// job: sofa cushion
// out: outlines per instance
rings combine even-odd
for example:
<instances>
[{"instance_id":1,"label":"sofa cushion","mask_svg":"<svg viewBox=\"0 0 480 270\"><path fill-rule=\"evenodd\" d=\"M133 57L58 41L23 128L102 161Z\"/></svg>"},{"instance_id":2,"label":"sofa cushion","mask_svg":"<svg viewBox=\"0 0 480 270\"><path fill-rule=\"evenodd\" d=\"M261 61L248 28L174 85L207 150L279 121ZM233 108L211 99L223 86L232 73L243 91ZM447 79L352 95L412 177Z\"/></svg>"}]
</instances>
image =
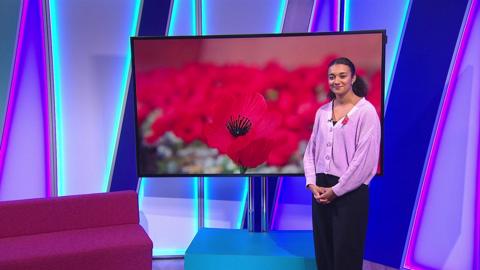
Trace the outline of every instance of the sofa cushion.
<instances>
[{"instance_id":1,"label":"sofa cushion","mask_svg":"<svg viewBox=\"0 0 480 270\"><path fill-rule=\"evenodd\" d=\"M77 195L61 197L34 199L0 202L0 217L4 220L10 222L0 222L0 238L41 233L56 232L56 231L82 229L92 227L131 224L139 224L139 218L137 193L133 191L124 191L120 192L115 192L92 194Z\"/></svg>"},{"instance_id":2,"label":"sofa cushion","mask_svg":"<svg viewBox=\"0 0 480 270\"><path fill-rule=\"evenodd\" d=\"M0 269L4 270L25 269L51 270L60 269L66 270L87 269L152 269L152 250L153 244L141 226L137 224L122 225L56 232L6 238L0 239Z\"/></svg>"}]
</instances>

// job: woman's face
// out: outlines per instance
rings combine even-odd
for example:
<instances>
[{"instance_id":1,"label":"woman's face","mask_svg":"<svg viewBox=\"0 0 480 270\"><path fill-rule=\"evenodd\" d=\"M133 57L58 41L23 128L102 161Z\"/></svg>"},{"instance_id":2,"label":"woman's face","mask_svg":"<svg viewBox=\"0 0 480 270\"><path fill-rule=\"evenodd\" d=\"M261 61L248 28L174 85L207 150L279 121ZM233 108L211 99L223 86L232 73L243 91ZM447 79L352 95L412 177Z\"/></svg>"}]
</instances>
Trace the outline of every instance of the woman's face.
<instances>
[{"instance_id":1,"label":"woman's face","mask_svg":"<svg viewBox=\"0 0 480 270\"><path fill-rule=\"evenodd\" d=\"M352 90L352 86L356 78L355 74L353 77L349 66L342 64L335 64L330 66L328 70L328 80L331 91L337 96L343 96Z\"/></svg>"}]
</instances>

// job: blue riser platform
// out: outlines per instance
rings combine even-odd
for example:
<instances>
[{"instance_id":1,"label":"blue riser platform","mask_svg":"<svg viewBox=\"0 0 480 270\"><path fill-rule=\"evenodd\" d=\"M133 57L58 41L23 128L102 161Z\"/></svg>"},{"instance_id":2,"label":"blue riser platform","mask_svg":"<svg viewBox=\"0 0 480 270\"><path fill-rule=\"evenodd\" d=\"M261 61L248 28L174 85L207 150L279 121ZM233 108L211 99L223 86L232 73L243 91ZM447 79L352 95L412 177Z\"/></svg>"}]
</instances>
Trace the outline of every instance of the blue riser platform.
<instances>
[{"instance_id":1,"label":"blue riser platform","mask_svg":"<svg viewBox=\"0 0 480 270\"><path fill-rule=\"evenodd\" d=\"M315 262L312 231L274 231L266 233L255 233L244 230L228 229L216 229L204 228L199 231L188 248L185 254L185 270L241 269L244 270L264 269L289 270L299 269L306 270L315 270L316 266Z\"/></svg>"}]
</instances>

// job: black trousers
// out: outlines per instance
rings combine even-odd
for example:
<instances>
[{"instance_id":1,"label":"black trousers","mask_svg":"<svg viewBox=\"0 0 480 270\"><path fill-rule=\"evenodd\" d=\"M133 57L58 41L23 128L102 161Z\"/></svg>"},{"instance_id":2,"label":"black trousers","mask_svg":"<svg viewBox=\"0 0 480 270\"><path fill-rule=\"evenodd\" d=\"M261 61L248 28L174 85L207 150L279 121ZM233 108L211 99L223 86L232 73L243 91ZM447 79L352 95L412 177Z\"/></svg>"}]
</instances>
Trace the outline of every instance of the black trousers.
<instances>
[{"instance_id":1,"label":"black trousers","mask_svg":"<svg viewBox=\"0 0 480 270\"><path fill-rule=\"evenodd\" d=\"M369 194L367 185L363 185L358 188L342 196L338 197L329 204L318 204L313 197L312 206L312 215L314 238L315 251L317 267L320 270L362 270L364 249L368 219L368 214ZM316 185L324 187L331 187L338 183L338 177L332 175L322 174L317 174Z\"/></svg>"}]
</instances>

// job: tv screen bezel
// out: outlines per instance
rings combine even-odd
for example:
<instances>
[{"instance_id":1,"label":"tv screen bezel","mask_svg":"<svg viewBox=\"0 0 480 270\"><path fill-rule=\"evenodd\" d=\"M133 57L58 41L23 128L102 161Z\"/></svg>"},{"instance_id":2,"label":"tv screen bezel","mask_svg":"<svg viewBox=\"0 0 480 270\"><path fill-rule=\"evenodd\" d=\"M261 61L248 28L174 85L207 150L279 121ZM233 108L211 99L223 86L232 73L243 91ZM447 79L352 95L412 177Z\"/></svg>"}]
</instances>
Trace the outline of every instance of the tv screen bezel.
<instances>
[{"instance_id":1,"label":"tv screen bezel","mask_svg":"<svg viewBox=\"0 0 480 270\"><path fill-rule=\"evenodd\" d=\"M257 177L267 176L274 177L282 176L299 177L304 176L304 173L251 173L247 171L245 174L236 173L222 174L159 174L154 174L142 173L140 169L140 153L141 135L138 127L137 96L137 87L135 73L135 41L142 40L164 40L187 39L211 39L234 38L255 38L262 37L273 38L277 37L314 36L351 35L374 34L381 34L382 38L381 69L381 113L380 117L381 129L381 139L379 163L379 172L376 173L376 176L382 176L384 173L384 141L385 89L385 60L387 37L385 28L378 30L347 31L339 32L302 32L298 33L260 34L244 34L222 35L183 36L130 36L131 60L132 70L130 79L133 80L134 102L135 141L136 163L136 171L138 177L160 177L158 178L171 177Z\"/></svg>"}]
</instances>

